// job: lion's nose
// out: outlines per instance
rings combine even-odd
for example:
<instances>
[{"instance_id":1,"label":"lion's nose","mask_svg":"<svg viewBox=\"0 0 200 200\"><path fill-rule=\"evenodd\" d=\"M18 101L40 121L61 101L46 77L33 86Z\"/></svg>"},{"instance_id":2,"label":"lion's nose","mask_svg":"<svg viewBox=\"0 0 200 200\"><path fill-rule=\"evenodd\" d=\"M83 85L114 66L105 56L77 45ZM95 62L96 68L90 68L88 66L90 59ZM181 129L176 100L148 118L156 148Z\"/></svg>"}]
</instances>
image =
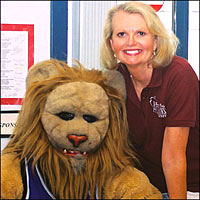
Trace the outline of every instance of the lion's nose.
<instances>
[{"instance_id":1,"label":"lion's nose","mask_svg":"<svg viewBox=\"0 0 200 200\"><path fill-rule=\"evenodd\" d=\"M87 136L83 135L78 135L72 134L67 136L69 140L73 145L75 147L77 147L82 143L87 140Z\"/></svg>"}]
</instances>

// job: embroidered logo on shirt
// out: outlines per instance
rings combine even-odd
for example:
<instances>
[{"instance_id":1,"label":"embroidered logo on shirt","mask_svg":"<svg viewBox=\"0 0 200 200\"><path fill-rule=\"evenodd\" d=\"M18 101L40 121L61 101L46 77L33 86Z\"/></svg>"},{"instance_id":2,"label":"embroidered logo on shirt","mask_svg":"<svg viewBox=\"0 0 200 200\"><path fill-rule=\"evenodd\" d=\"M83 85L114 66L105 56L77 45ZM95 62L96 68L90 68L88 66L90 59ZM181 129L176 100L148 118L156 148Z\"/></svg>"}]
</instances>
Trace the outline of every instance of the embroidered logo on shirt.
<instances>
[{"instance_id":1,"label":"embroidered logo on shirt","mask_svg":"<svg viewBox=\"0 0 200 200\"><path fill-rule=\"evenodd\" d=\"M167 116L166 107L163 105L158 103L156 99L156 96L152 97L150 97L150 101L149 101L151 106L152 106L154 114L155 113L157 113L158 117L161 118L165 118Z\"/></svg>"}]
</instances>

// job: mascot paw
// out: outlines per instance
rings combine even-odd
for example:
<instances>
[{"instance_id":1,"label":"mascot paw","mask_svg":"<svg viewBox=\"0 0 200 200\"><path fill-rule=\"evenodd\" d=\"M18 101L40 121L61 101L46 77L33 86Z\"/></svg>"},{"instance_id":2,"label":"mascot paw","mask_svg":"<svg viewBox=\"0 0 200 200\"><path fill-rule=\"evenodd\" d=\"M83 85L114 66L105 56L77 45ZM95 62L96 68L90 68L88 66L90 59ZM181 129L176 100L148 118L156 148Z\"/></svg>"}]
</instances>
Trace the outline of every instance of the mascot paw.
<instances>
[{"instance_id":1,"label":"mascot paw","mask_svg":"<svg viewBox=\"0 0 200 200\"><path fill-rule=\"evenodd\" d=\"M111 178L108 178L108 182L106 183L105 192L105 198L108 199L162 199L162 196L158 189L153 186L149 181L149 180L145 174L137 169L130 166L129 166L122 172Z\"/></svg>"}]
</instances>

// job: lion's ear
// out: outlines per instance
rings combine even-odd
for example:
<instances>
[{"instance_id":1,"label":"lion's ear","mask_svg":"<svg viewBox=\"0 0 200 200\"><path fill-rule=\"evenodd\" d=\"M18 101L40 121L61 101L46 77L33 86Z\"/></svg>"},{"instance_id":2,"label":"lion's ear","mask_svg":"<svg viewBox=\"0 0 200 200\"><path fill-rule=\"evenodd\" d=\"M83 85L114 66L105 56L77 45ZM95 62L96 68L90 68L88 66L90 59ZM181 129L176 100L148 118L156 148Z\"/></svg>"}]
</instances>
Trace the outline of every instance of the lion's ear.
<instances>
[{"instance_id":1,"label":"lion's ear","mask_svg":"<svg viewBox=\"0 0 200 200\"><path fill-rule=\"evenodd\" d=\"M107 84L115 88L119 91L120 91L124 98L125 100L126 98L126 90L125 81L121 73L115 70L107 70L105 71L104 72L104 73L107 78Z\"/></svg>"},{"instance_id":2,"label":"lion's ear","mask_svg":"<svg viewBox=\"0 0 200 200\"><path fill-rule=\"evenodd\" d=\"M63 69L63 66L67 64L63 62L53 59L49 60L48 60L40 62L35 65L32 66L29 71L26 80L26 87L30 86L31 84L35 82L42 81L56 75L60 73L59 70L59 68Z\"/></svg>"}]
</instances>

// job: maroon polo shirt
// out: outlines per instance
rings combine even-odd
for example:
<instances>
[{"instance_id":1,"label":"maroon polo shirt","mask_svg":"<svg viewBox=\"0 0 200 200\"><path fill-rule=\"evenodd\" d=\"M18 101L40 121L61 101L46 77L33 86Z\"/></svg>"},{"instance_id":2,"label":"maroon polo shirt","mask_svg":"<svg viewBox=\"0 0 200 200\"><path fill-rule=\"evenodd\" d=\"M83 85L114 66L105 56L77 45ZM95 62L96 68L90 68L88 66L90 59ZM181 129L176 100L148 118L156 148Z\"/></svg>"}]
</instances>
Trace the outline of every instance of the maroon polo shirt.
<instances>
[{"instance_id":1,"label":"maroon polo shirt","mask_svg":"<svg viewBox=\"0 0 200 200\"><path fill-rule=\"evenodd\" d=\"M127 115L130 132L130 138L139 156L143 169L142 169L148 176L151 182L163 192L167 192L167 188L161 163L161 155L163 139L165 127L191 127L190 130L187 148L187 190L192 191L199 191L199 82L197 77L192 68L186 60L175 55L171 64L165 68L153 69L153 72L151 80L148 86L144 88L141 94L141 102L138 98L129 73L125 65L119 64L118 69L123 75L125 79L127 94Z\"/></svg>"}]
</instances>

